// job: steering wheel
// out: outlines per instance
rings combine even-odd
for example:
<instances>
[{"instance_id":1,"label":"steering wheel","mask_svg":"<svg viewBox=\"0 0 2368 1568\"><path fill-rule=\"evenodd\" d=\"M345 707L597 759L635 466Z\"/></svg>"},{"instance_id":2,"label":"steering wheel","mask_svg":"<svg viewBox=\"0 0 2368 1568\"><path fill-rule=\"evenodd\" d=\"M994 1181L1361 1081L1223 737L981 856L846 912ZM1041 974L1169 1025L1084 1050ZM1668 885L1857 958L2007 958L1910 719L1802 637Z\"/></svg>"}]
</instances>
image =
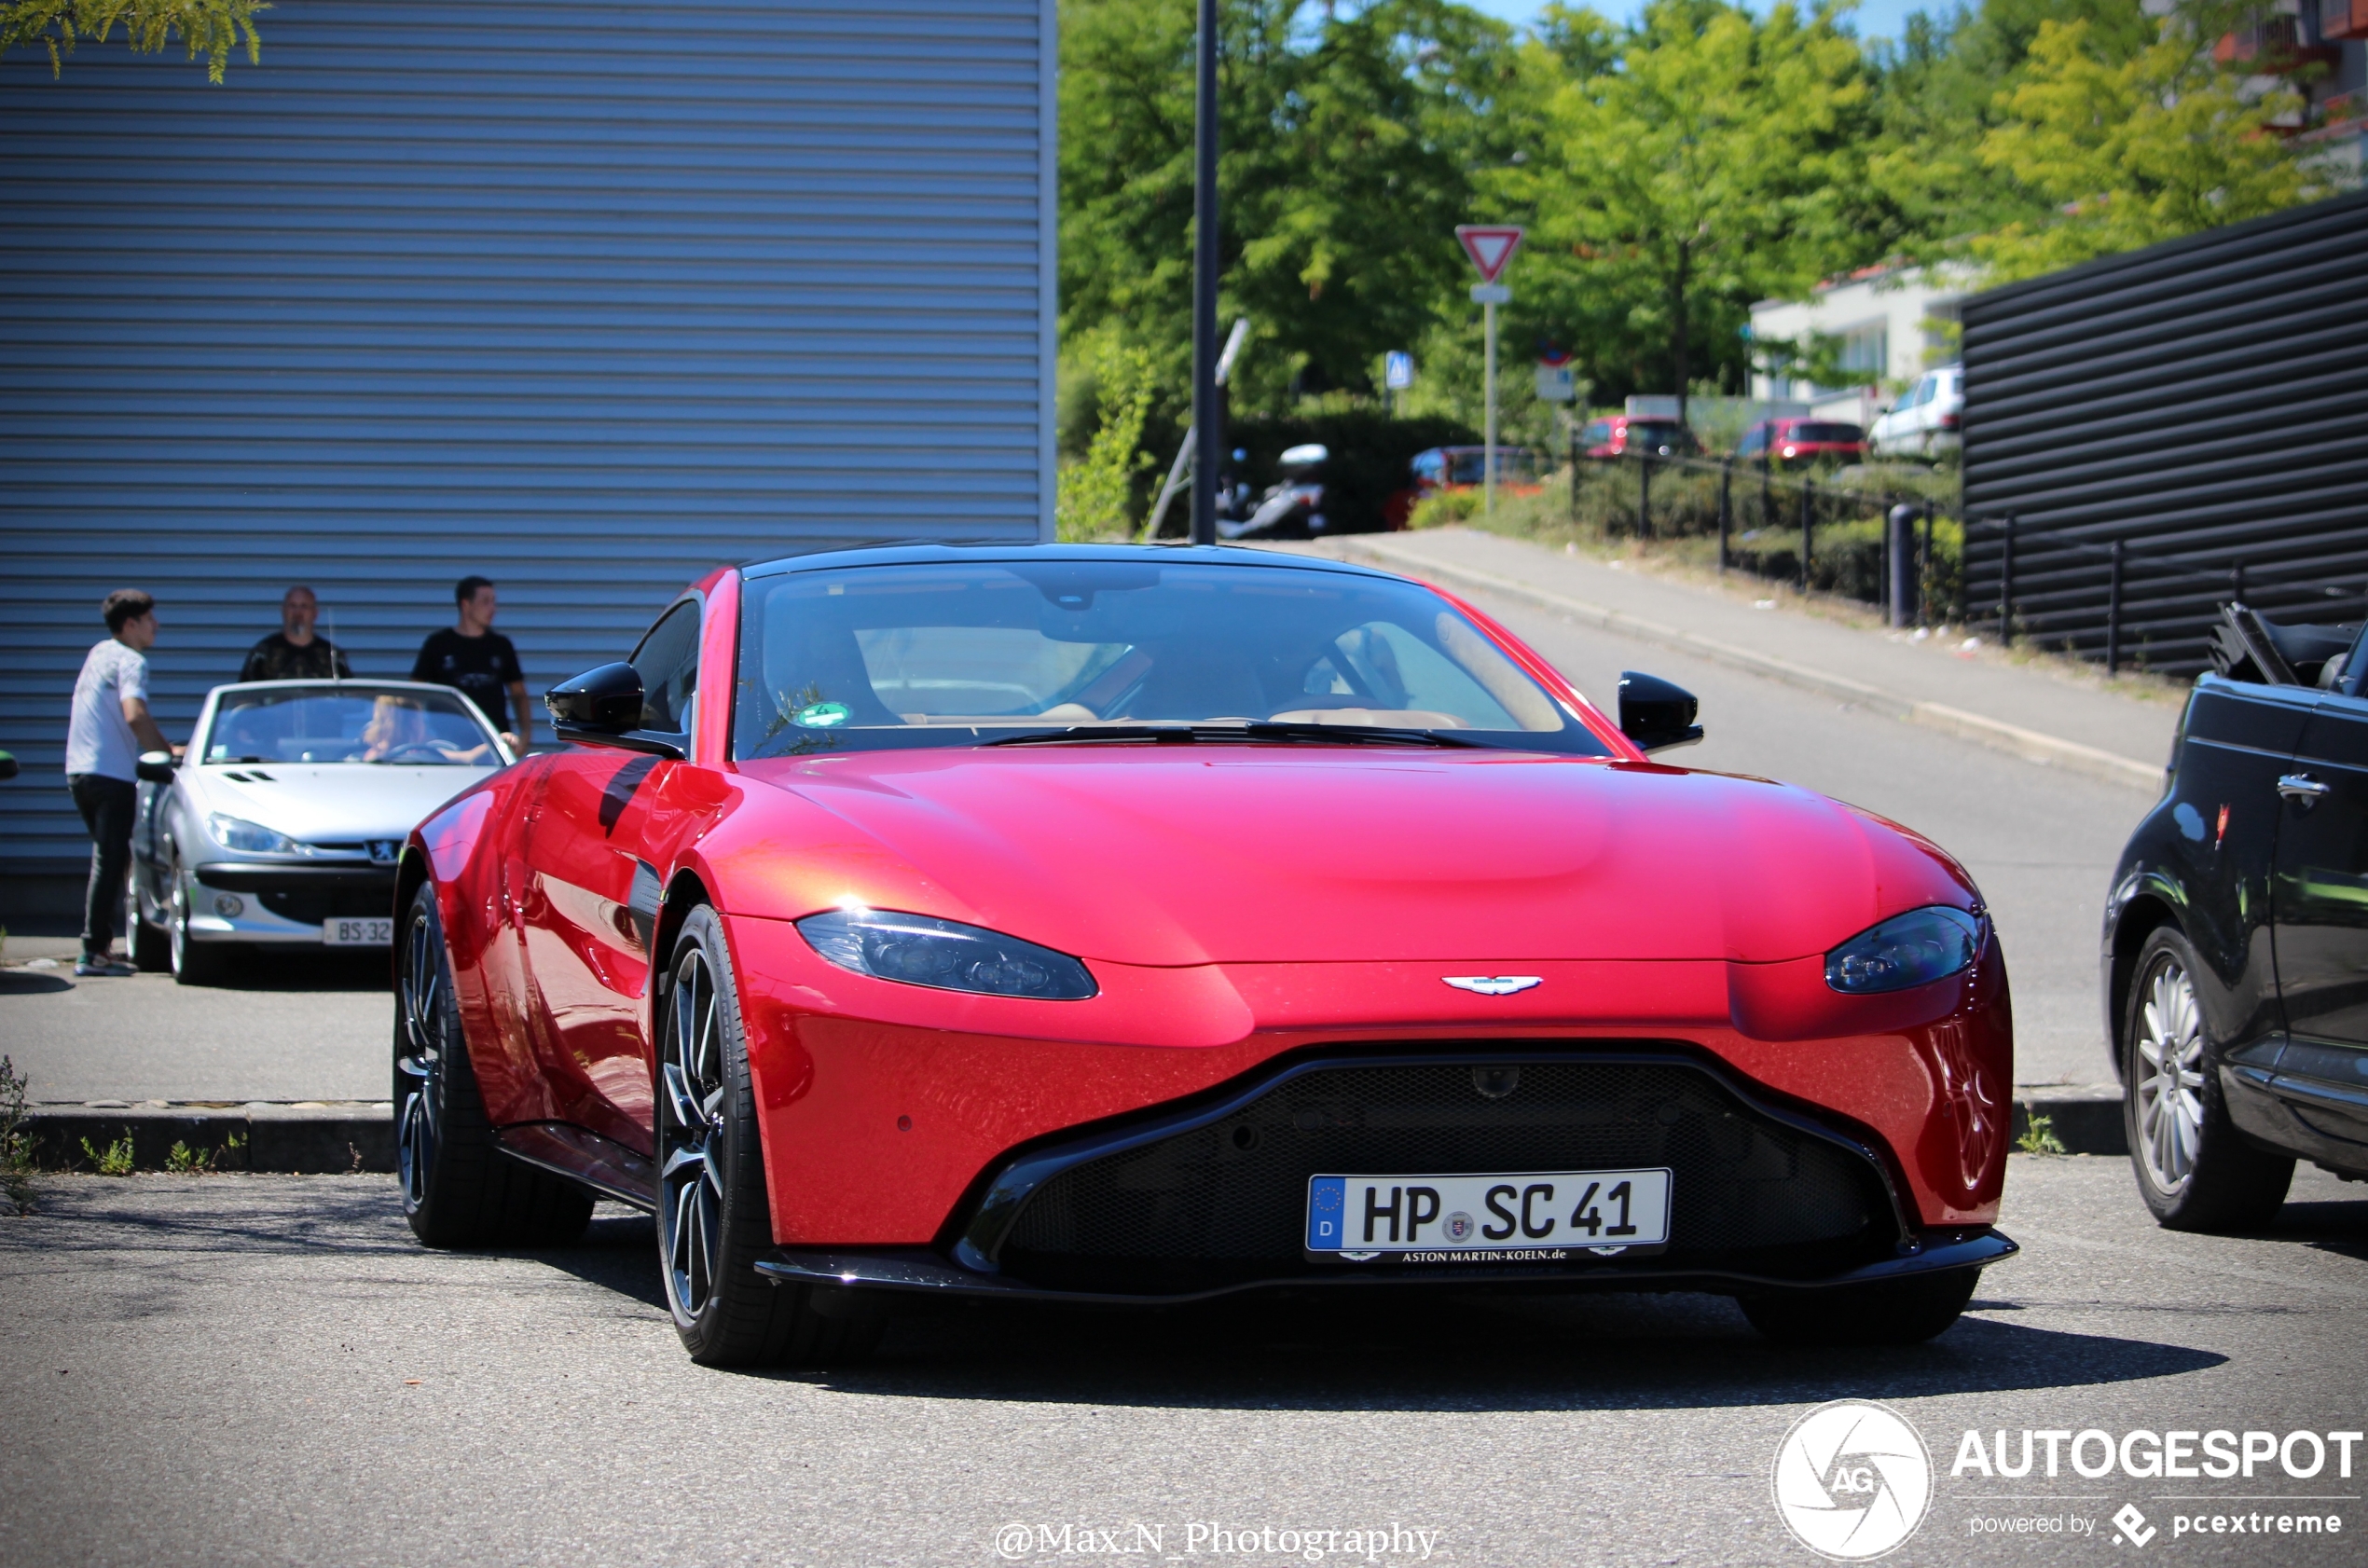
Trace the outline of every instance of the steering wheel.
<instances>
[{"instance_id":1,"label":"steering wheel","mask_svg":"<svg viewBox=\"0 0 2368 1568\"><path fill-rule=\"evenodd\" d=\"M410 743L397 748L379 760L387 763L419 763L441 765L448 760L445 752L432 743Z\"/></svg>"}]
</instances>

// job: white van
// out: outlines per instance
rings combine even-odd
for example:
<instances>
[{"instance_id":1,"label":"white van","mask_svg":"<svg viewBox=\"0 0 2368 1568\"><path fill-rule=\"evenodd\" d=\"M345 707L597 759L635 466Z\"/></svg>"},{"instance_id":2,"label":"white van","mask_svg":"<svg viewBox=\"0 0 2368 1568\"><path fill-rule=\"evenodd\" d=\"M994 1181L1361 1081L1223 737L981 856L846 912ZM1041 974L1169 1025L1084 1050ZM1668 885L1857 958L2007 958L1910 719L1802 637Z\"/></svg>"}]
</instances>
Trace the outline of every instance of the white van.
<instances>
[{"instance_id":1,"label":"white van","mask_svg":"<svg viewBox=\"0 0 2368 1568\"><path fill-rule=\"evenodd\" d=\"M1930 458L1960 448L1963 394L1962 367L1952 365L1926 372L1873 424L1868 433L1870 447L1879 456Z\"/></svg>"}]
</instances>

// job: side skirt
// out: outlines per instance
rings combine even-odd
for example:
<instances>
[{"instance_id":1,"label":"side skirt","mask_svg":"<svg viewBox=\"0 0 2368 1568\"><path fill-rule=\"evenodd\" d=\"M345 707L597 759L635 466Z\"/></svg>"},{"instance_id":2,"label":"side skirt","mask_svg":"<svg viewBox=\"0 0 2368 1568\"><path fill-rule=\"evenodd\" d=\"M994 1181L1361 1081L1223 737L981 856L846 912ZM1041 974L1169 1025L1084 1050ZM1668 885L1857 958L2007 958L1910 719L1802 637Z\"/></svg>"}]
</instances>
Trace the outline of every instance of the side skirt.
<instances>
[{"instance_id":1,"label":"side skirt","mask_svg":"<svg viewBox=\"0 0 2368 1568\"><path fill-rule=\"evenodd\" d=\"M504 1155L520 1162L573 1180L596 1194L654 1214L657 1205L657 1171L654 1162L614 1141L571 1124L558 1122L515 1124L496 1130L497 1146Z\"/></svg>"}]
</instances>

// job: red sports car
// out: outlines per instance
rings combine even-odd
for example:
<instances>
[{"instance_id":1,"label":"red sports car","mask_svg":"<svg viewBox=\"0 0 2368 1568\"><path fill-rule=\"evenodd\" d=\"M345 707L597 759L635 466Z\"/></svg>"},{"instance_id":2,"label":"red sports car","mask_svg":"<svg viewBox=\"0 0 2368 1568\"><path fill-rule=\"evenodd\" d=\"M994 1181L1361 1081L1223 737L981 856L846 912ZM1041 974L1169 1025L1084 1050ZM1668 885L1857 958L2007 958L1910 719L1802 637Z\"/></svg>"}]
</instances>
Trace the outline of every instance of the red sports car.
<instances>
[{"instance_id":1,"label":"red sports car","mask_svg":"<svg viewBox=\"0 0 2368 1568\"><path fill-rule=\"evenodd\" d=\"M558 687L547 699L569 750L496 774L417 829L400 863L394 1077L405 1206L433 1245L562 1241L584 1226L595 1193L654 1211L667 1298L692 1356L706 1363L835 1358L867 1348L895 1291L1161 1302L1263 1286L1486 1285L1725 1291L1777 1338L1907 1341L1945 1329L2010 1242L1994 1231L2005 1153L2012 1030L2004 963L1974 883L1947 854L1909 831L1797 788L1661 765L1646 753L1700 738L1692 697L1647 676L1625 677L1615 723L1489 617L1425 585L1357 567L1241 549L926 545L818 554L712 573L670 605L630 657Z\"/></svg>"}]
</instances>

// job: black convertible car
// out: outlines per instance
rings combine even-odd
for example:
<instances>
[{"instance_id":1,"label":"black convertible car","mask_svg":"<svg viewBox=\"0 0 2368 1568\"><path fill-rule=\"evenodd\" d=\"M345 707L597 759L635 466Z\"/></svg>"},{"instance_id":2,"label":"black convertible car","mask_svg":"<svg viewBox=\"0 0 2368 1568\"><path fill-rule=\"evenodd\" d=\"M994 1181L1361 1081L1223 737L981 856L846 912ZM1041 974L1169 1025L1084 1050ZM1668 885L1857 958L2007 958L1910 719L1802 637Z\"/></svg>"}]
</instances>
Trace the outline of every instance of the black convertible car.
<instances>
[{"instance_id":1,"label":"black convertible car","mask_svg":"<svg viewBox=\"0 0 2368 1568\"><path fill-rule=\"evenodd\" d=\"M2265 1223L2282 1204L2298 1157L2349 1179L2368 1179L2368 647L2358 626L2279 625L2239 604L2227 606L2214 636L2214 673L2200 678L2188 702L2169 764L2169 788L2125 847L2106 906L2103 938L2105 999L2139 1187L2160 1223L2182 1230L2237 1230Z\"/></svg>"}]
</instances>

